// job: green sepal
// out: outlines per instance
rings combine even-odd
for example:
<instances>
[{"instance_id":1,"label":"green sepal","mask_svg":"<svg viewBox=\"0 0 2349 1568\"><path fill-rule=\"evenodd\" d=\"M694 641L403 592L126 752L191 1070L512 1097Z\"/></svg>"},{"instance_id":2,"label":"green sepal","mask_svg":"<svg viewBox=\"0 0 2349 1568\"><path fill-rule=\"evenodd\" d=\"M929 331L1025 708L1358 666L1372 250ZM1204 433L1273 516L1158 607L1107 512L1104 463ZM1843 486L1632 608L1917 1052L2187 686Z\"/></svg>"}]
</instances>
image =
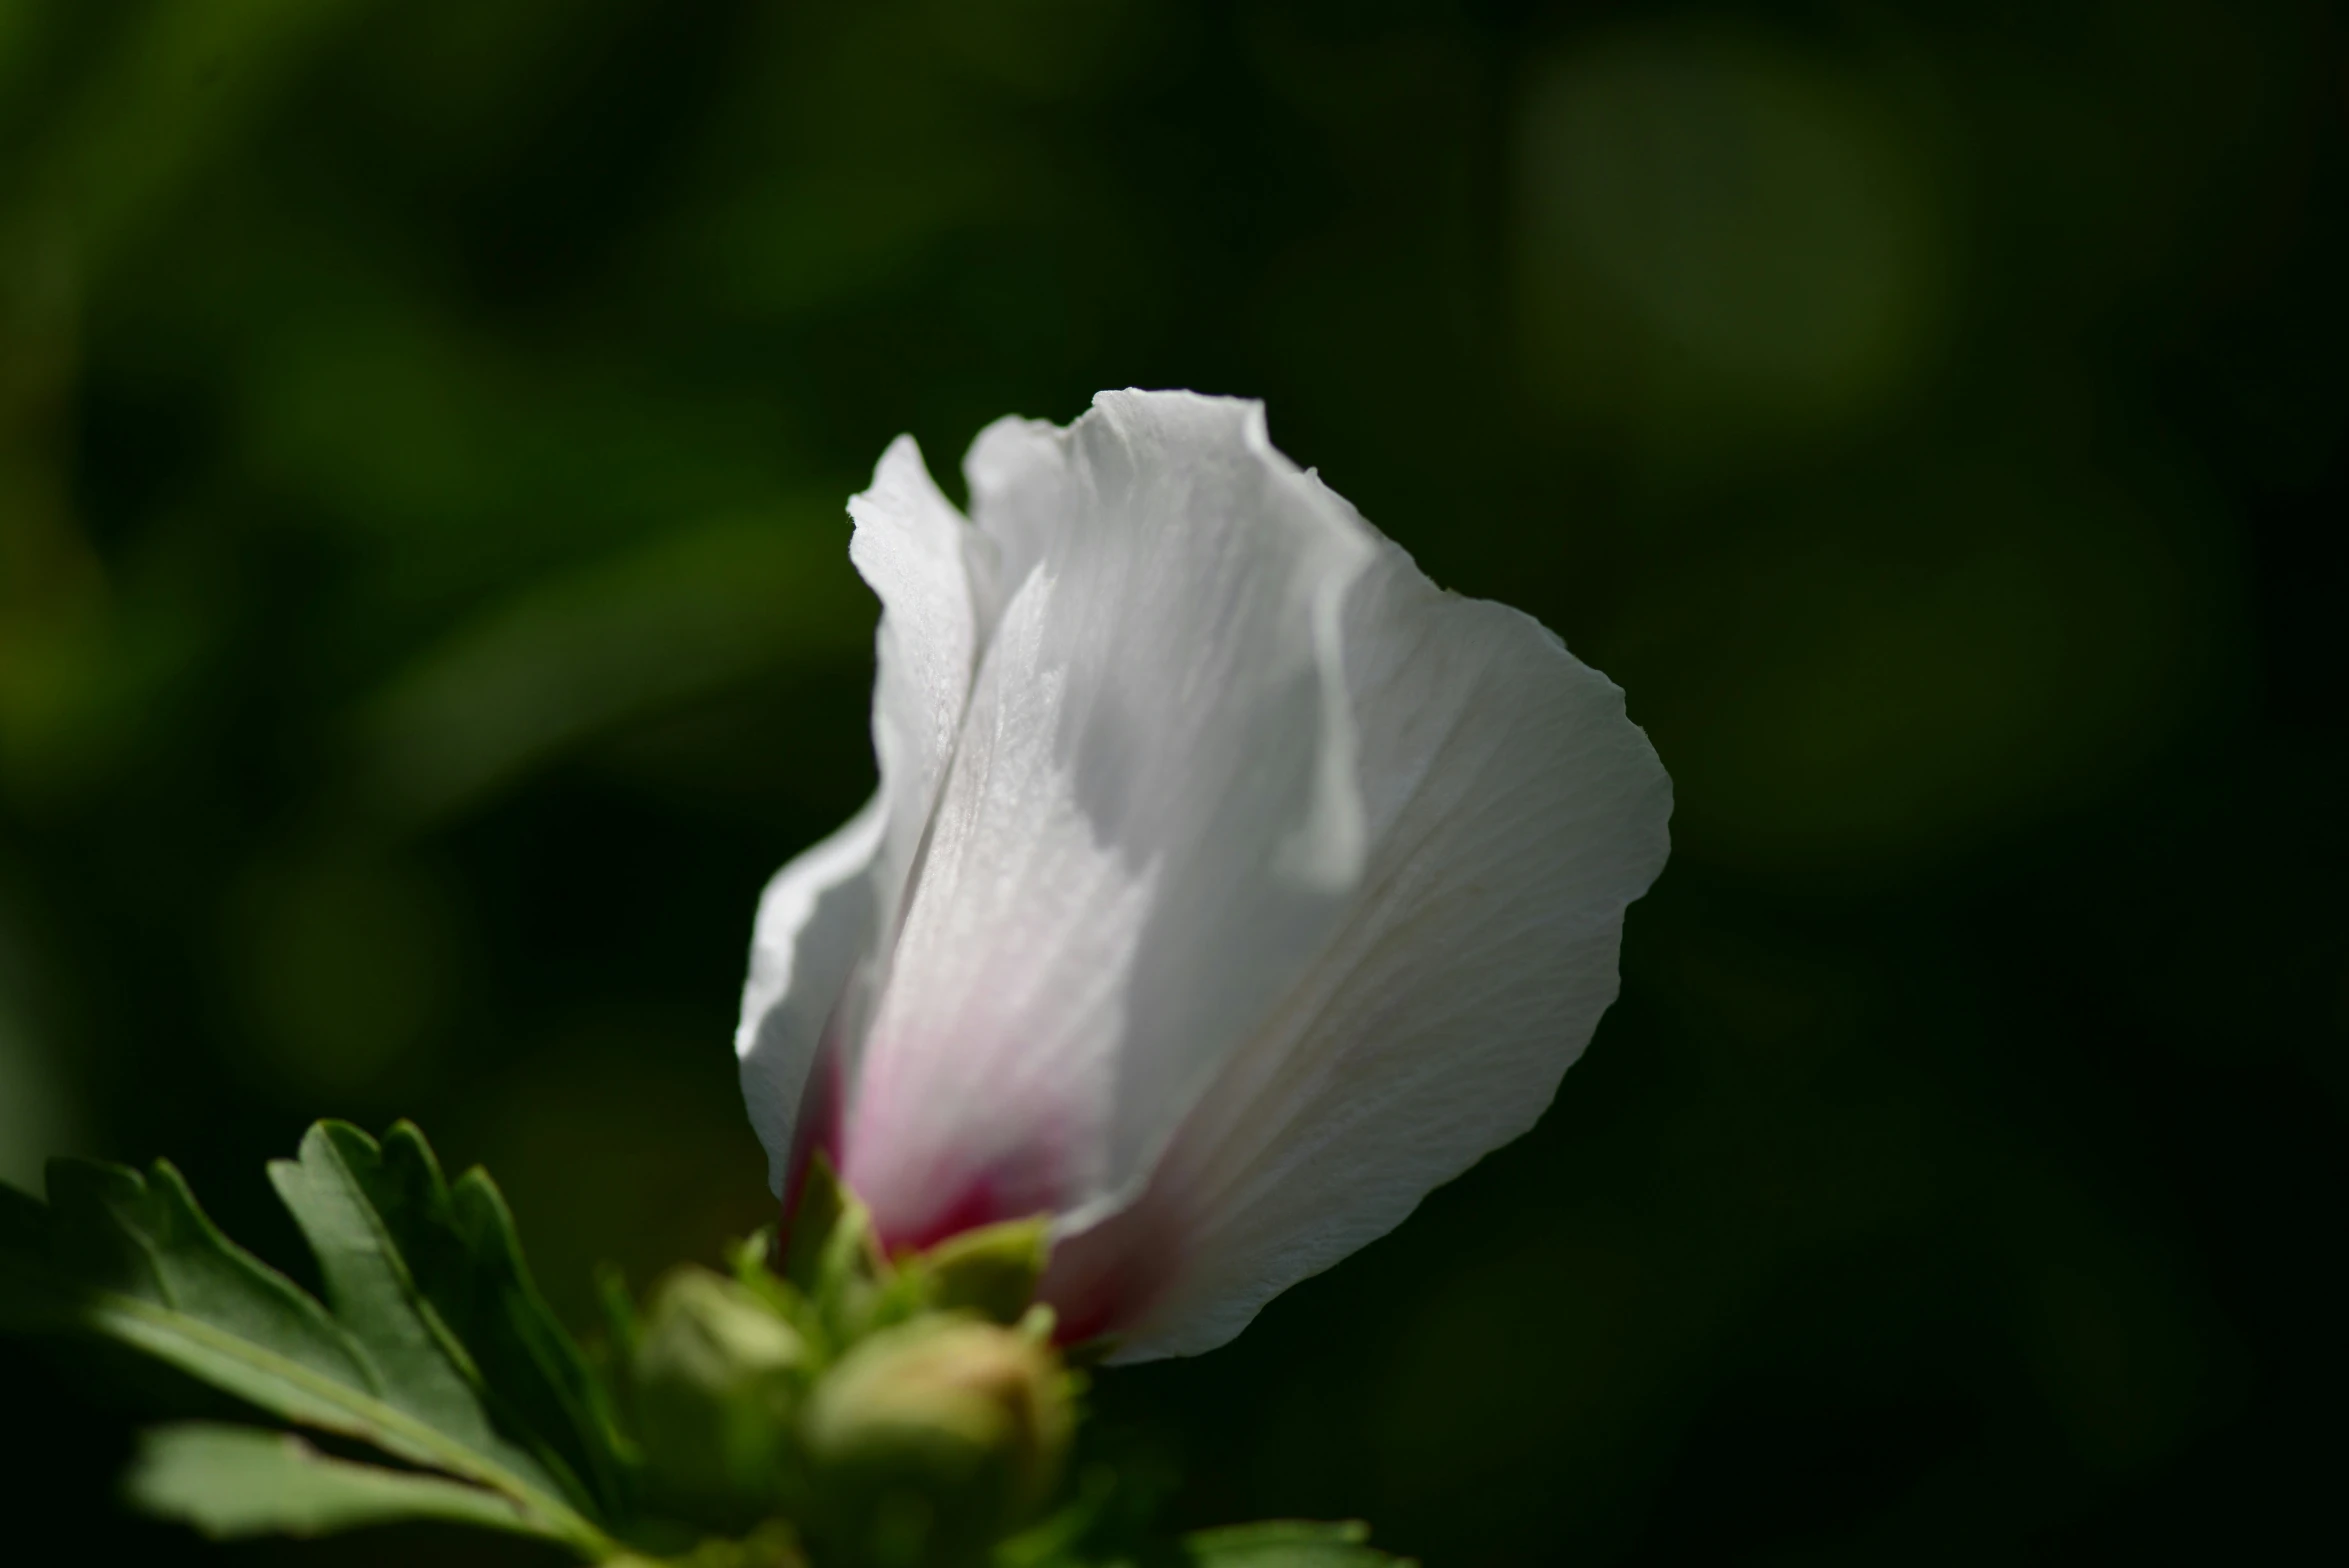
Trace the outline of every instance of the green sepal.
<instances>
[{"instance_id":1,"label":"green sepal","mask_svg":"<svg viewBox=\"0 0 2349 1568\"><path fill-rule=\"evenodd\" d=\"M926 1305L936 1310L967 1311L1004 1326L1018 1325L1029 1310L1050 1255L1050 1221L1048 1215L1023 1220L1004 1222L961 1233L924 1252L900 1260L900 1269L927 1275Z\"/></svg>"},{"instance_id":2,"label":"green sepal","mask_svg":"<svg viewBox=\"0 0 2349 1568\"><path fill-rule=\"evenodd\" d=\"M819 1154L811 1157L800 1197L790 1219L780 1267L781 1278L813 1308L826 1354L834 1354L872 1328L876 1308L889 1305L881 1298L896 1274L879 1246L868 1208L841 1182L828 1160Z\"/></svg>"},{"instance_id":3,"label":"green sepal","mask_svg":"<svg viewBox=\"0 0 2349 1568\"><path fill-rule=\"evenodd\" d=\"M865 1336L935 1311L962 1312L1005 1326L1018 1325L1031 1306L1050 1254L1049 1215L1004 1222L960 1233L926 1250L889 1257L879 1244L869 1211L821 1154L812 1157L788 1227L778 1281L792 1293L777 1304L792 1312L794 1298L813 1312L813 1336L834 1356ZM768 1289L763 1263L753 1261L757 1237L735 1256L737 1276L755 1288Z\"/></svg>"},{"instance_id":4,"label":"green sepal","mask_svg":"<svg viewBox=\"0 0 2349 1568\"><path fill-rule=\"evenodd\" d=\"M778 1258L778 1242L775 1228L772 1224L761 1226L747 1237L727 1243L723 1249L727 1262L737 1277L746 1281L754 1275L763 1278L778 1278L775 1268Z\"/></svg>"},{"instance_id":5,"label":"green sepal","mask_svg":"<svg viewBox=\"0 0 2349 1568\"><path fill-rule=\"evenodd\" d=\"M1039 1346L1051 1347L1055 1343L1058 1319L1056 1311L1050 1305L1040 1302L1029 1306L1011 1326L1020 1334ZM1063 1351L1060 1359L1071 1368L1072 1375L1081 1377L1084 1370Z\"/></svg>"}]
</instances>

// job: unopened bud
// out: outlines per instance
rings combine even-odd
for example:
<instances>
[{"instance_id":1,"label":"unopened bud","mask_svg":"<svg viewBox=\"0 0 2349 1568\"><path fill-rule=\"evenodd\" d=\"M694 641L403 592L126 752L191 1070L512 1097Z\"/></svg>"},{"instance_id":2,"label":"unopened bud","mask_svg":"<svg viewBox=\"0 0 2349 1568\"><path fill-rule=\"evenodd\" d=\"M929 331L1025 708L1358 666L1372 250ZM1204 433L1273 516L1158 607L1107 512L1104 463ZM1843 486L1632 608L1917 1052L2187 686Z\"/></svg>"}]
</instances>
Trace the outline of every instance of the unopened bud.
<instances>
[{"instance_id":1,"label":"unopened bud","mask_svg":"<svg viewBox=\"0 0 2349 1568\"><path fill-rule=\"evenodd\" d=\"M635 1409L656 1504L714 1524L744 1525L775 1511L786 1488L794 1419L809 1369L809 1351L798 1333L750 1290L708 1271L686 1267L667 1276L653 1296L632 1366Z\"/></svg>"},{"instance_id":2,"label":"unopened bud","mask_svg":"<svg viewBox=\"0 0 2349 1568\"><path fill-rule=\"evenodd\" d=\"M1072 1422L1067 1375L1051 1349L1032 1335L960 1317L922 1319L875 1335L848 1353L817 1386L802 1417L802 1432L823 1516L818 1526L848 1557L884 1567L972 1561L1046 1501L1056 1480Z\"/></svg>"}]
</instances>

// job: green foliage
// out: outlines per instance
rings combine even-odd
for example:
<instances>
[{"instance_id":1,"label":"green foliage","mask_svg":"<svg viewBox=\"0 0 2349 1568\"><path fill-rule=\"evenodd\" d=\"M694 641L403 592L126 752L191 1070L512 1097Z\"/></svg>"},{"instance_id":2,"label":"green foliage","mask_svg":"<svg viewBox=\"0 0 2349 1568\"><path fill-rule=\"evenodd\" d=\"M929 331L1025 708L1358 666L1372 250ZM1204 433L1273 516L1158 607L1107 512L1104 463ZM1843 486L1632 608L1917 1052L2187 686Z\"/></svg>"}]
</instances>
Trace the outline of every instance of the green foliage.
<instances>
[{"instance_id":1,"label":"green foliage","mask_svg":"<svg viewBox=\"0 0 2349 1568\"><path fill-rule=\"evenodd\" d=\"M423 1519L524 1534L539 1533L531 1518L503 1496L456 1481L327 1456L296 1435L239 1426L192 1423L158 1427L146 1433L124 1485L125 1496L148 1513L184 1521L215 1540L275 1533L313 1537L372 1524Z\"/></svg>"},{"instance_id":2,"label":"green foliage","mask_svg":"<svg viewBox=\"0 0 2349 1568\"><path fill-rule=\"evenodd\" d=\"M2349 1154L2341 593L2349 565L2349 138L2341 5L2311 0L2152 0L2080 5L914 0L828 6L623 0L7 0L0 12L0 1175L33 1192L51 1152L270 1148L325 1106L375 1131L407 1112L497 1172L554 1306L585 1331L596 1259L621 1259L637 1289L773 1216L724 1037L752 882L868 797L873 601L846 560L844 500L906 429L947 484L971 434L1006 411L1060 420L1128 382L1268 393L1271 430L1448 585L1530 611L1622 686L1680 783L1672 872L1634 915L1618 1004L1544 1127L1347 1266L1341 1287L1290 1293L1229 1351L1119 1387L1123 1414L1190 1456L1196 1492L1263 1515L1325 1497L1446 1562L1895 1561L1922 1543L1979 1561L2235 1556L2338 1530L2312 1466L2338 1444L2343 1299L2325 1264ZM32 1525L120 1547L61 1484L46 1394L0 1370Z\"/></svg>"},{"instance_id":3,"label":"green foliage","mask_svg":"<svg viewBox=\"0 0 2349 1568\"><path fill-rule=\"evenodd\" d=\"M1183 1557L1196 1568L1368 1568L1397 1561L1367 1546L1368 1527L1358 1521L1323 1523L1300 1521L1268 1521L1262 1523L1195 1533L1182 1542Z\"/></svg>"},{"instance_id":4,"label":"green foliage","mask_svg":"<svg viewBox=\"0 0 2349 1568\"><path fill-rule=\"evenodd\" d=\"M293 1431L204 1423L165 1425L145 1433L122 1491L131 1505L213 1536L318 1535L407 1520L539 1537L594 1562L726 1568L952 1568L1108 1568L1121 1563L1233 1568L1342 1568L1379 1562L1357 1526L1274 1524L1153 1542L1137 1494L1103 1471L1048 1517L1074 1427L1080 1381L1052 1345L1052 1313L1032 1301L1049 1246L1042 1220L996 1225L896 1259L881 1251L862 1203L819 1164L796 1210L777 1274L766 1235L737 1247L732 1278L688 1266L666 1276L640 1311L614 1274L600 1281L609 1343L592 1359L552 1314L532 1279L503 1198L479 1169L449 1183L420 1132L403 1122L378 1141L352 1126L321 1121L269 1175L318 1262L322 1301L233 1243L211 1223L168 1162L142 1173L92 1162L53 1161L46 1205L0 1185L0 1331L90 1337L161 1361Z\"/></svg>"},{"instance_id":5,"label":"green foliage","mask_svg":"<svg viewBox=\"0 0 2349 1568\"><path fill-rule=\"evenodd\" d=\"M511 1406L508 1425L535 1434L537 1459L604 1512L623 1508L629 1443L619 1430L611 1399L573 1340L547 1307L528 1271L507 1204L485 1172L475 1169L449 1185L422 1134L411 1124L396 1125L379 1146L351 1127L325 1122L306 1138L300 1167L275 1166L271 1172L298 1216L302 1209L285 1184L303 1185L301 1172L314 1169L337 1190L351 1190L363 1200L359 1210L384 1228L392 1245L385 1254L404 1261L411 1274L405 1283L440 1342L447 1345L472 1386L493 1404Z\"/></svg>"},{"instance_id":6,"label":"green foliage","mask_svg":"<svg viewBox=\"0 0 2349 1568\"><path fill-rule=\"evenodd\" d=\"M613 1545L592 1504L533 1453L550 1446L516 1423L493 1418L478 1363L426 1297L391 1225L359 1173L381 1176L381 1149L357 1130L322 1122L306 1137L301 1160L271 1173L317 1257L331 1310L224 1237L203 1214L175 1169L160 1161L147 1177L121 1167L61 1160L50 1168L48 1222L37 1237L20 1208L0 1261L0 1327L80 1332L143 1352L288 1424L361 1442L385 1456L468 1485L485 1512L501 1502L514 1527L597 1557ZM278 1488L290 1460L228 1462L216 1451L204 1463L215 1484L204 1513L179 1511L192 1492L182 1484L142 1490L140 1500L203 1527L265 1528L279 1499L291 1509L286 1526L312 1530L381 1517L383 1489L375 1515L325 1508L315 1490ZM183 1479L194 1459L181 1453L161 1473ZM446 1517L448 1491L433 1493L434 1517Z\"/></svg>"}]
</instances>

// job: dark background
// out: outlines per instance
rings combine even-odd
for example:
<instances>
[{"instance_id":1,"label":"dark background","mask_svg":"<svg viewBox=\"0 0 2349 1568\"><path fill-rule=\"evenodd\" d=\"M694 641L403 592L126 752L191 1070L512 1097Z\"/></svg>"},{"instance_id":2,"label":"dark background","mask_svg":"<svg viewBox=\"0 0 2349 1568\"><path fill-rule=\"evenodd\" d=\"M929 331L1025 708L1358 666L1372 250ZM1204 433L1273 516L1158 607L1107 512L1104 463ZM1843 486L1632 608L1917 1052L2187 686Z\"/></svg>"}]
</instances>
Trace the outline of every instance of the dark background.
<instances>
[{"instance_id":1,"label":"dark background","mask_svg":"<svg viewBox=\"0 0 2349 1568\"><path fill-rule=\"evenodd\" d=\"M232 1232L297 1255L260 1173L315 1115L420 1119L452 1162L486 1161L508 1187L548 1289L576 1315L599 1257L644 1278L764 1219L763 1161L741 1113L728 1043L758 886L867 792L871 602L846 565L843 501L902 429L942 473L995 415L1075 416L1101 386L1184 386L1265 398L1274 434L1454 587L1532 610L1621 683L1678 782L1675 858L1628 924L1624 996L1542 1126L1212 1357L1103 1377L1102 1432L1185 1467L1172 1521L1359 1514L1431 1565L2241 1560L2339 1522L2349 923L2342 901L2344 440L2349 408L2349 34L2327 6L2246 0L1673 6L1012 0L44 0L0 7L0 1176L30 1186L47 1152L178 1160ZM162 1562L199 1549L176 1531L92 1523L121 1427L38 1358L7 1352L5 1509ZM349 1548L265 1545L225 1556L303 1564Z\"/></svg>"}]
</instances>

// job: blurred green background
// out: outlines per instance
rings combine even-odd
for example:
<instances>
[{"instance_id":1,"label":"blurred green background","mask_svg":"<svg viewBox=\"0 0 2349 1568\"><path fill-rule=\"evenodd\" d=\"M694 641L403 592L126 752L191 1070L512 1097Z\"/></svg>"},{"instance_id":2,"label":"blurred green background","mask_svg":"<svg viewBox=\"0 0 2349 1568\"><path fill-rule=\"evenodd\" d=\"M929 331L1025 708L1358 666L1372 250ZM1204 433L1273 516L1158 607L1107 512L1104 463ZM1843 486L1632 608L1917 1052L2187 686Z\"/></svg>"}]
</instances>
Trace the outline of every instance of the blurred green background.
<instances>
[{"instance_id":1,"label":"blurred green background","mask_svg":"<svg viewBox=\"0 0 2349 1568\"><path fill-rule=\"evenodd\" d=\"M1540 1130L1435 1197L1401 1233L1282 1299L1231 1349L1100 1381L1103 1442L1183 1466L1170 1520L1360 1515L1430 1564L2181 1560L2337 1524L2349 998L2342 625L2349 365L2349 34L2335 8L2286 0L1665 5L1123 0L0 0L0 1177L29 1185L49 1152L177 1159L231 1230L294 1259L259 1169L317 1115L420 1119L452 1161L487 1161L509 1189L549 1289L576 1313L598 1257L644 1277L766 1217L762 1159L740 1110L728 1042L758 886L867 792L871 601L846 565L844 499L907 428L941 471L999 413L1072 418L1100 386L1183 386L1264 397L1275 435L1454 587L1533 610L1621 683L1679 783L1674 862L1629 923L1625 996ZM173 1531L92 1522L121 1427L36 1360L6 1351L7 1507L163 1560L324 1561L328 1546L204 1550Z\"/></svg>"}]
</instances>

